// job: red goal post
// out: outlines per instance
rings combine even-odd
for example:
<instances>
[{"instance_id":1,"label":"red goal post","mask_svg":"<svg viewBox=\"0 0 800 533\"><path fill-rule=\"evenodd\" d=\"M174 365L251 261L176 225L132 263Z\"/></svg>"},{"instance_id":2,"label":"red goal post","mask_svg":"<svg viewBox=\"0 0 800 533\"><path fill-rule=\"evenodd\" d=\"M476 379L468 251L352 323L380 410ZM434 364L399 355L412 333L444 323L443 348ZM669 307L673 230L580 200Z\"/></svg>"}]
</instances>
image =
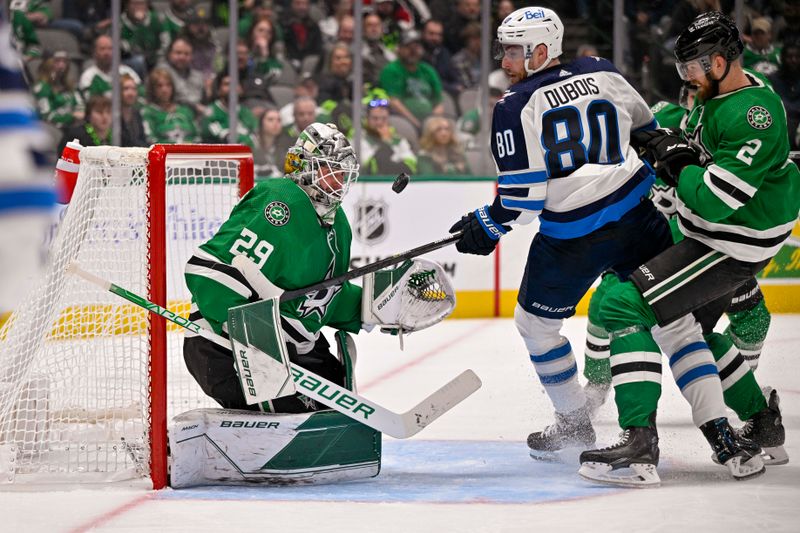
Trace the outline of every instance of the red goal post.
<instances>
[{"instance_id":1,"label":"red goal post","mask_svg":"<svg viewBox=\"0 0 800 533\"><path fill-rule=\"evenodd\" d=\"M166 338L167 326L165 318L148 312L151 325L151 417L151 477L154 489L164 488L167 483L167 347ZM240 198L254 186L254 167L252 153L248 146L240 145L178 145L156 145L151 148L149 158L148 187L150 191L151 213L166 212L166 188L160 185L167 183L167 159L171 156L198 157L224 156L239 161L239 180L238 189ZM151 217L151 271L155 282L151 282L149 301L167 308L166 217Z\"/></svg>"},{"instance_id":2,"label":"red goal post","mask_svg":"<svg viewBox=\"0 0 800 533\"><path fill-rule=\"evenodd\" d=\"M65 274L64 269L72 261L161 305L187 315L189 294L183 281L183 265L196 247L210 237L222 224L239 198L253 187L253 161L250 149L242 145L176 145L142 148L86 147L81 152L80 174L71 202L62 212L50 247L50 263L41 281L0 329L0 483L104 482L149 477L155 490L167 486L167 418L192 408L215 405L190 378L180 357L182 333L169 327L164 318L136 309L122 300Z\"/></svg>"}]
</instances>

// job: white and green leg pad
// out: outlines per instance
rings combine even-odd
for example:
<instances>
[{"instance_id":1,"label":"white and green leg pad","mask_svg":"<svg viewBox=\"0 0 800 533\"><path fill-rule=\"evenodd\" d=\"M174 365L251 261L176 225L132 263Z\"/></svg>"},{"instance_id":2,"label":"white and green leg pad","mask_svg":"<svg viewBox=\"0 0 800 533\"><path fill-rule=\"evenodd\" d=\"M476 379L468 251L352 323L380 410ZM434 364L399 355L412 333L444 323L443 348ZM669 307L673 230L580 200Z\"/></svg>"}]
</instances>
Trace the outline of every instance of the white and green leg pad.
<instances>
[{"instance_id":1,"label":"white and green leg pad","mask_svg":"<svg viewBox=\"0 0 800 533\"><path fill-rule=\"evenodd\" d=\"M344 331L338 330L335 335L338 357L344 368L345 372L345 387L351 391L356 392L355 369L357 354L355 343L351 335Z\"/></svg>"},{"instance_id":2,"label":"white and green leg pad","mask_svg":"<svg viewBox=\"0 0 800 533\"><path fill-rule=\"evenodd\" d=\"M299 414L277 414L238 410L208 409L196 409L173 417L169 427L170 463L170 484L174 489L205 485L248 485L305 484L328 483L375 477L380 472L381 448L381 433L332 410Z\"/></svg>"},{"instance_id":3,"label":"white and green leg pad","mask_svg":"<svg viewBox=\"0 0 800 533\"><path fill-rule=\"evenodd\" d=\"M230 308L228 312L228 328L234 359L246 402L250 405L290 395L295 393L295 387L290 375L290 363L280 323L279 302L278 297Z\"/></svg>"}]
</instances>

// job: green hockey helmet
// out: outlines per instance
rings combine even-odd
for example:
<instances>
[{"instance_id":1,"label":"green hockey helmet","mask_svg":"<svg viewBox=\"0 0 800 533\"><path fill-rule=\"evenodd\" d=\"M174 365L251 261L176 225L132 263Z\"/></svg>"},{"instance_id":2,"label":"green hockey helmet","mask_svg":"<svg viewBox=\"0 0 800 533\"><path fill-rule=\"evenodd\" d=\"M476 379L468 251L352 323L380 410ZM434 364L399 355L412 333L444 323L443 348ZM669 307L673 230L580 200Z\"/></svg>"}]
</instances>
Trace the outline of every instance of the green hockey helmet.
<instances>
[{"instance_id":1,"label":"green hockey helmet","mask_svg":"<svg viewBox=\"0 0 800 533\"><path fill-rule=\"evenodd\" d=\"M327 225L332 223L337 209L342 202L350 187L358 178L359 168L355 152L348 139L337 128L334 124L326 124L315 122L304 129L293 146L287 152L284 165L285 176L294 181L306 192L320 217Z\"/></svg>"}]
</instances>

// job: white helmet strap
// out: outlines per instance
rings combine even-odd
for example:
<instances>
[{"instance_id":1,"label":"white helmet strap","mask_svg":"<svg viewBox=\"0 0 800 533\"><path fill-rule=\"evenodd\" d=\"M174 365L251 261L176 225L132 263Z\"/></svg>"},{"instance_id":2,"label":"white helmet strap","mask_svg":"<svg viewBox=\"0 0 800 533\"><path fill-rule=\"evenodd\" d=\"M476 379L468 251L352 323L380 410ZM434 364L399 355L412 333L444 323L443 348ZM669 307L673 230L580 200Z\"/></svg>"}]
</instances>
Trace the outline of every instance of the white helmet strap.
<instances>
[{"instance_id":1,"label":"white helmet strap","mask_svg":"<svg viewBox=\"0 0 800 533\"><path fill-rule=\"evenodd\" d=\"M543 70L549 66L555 58L550 58L550 50L548 46L544 43L540 43L536 45L528 44L524 45L526 49L524 66L527 76L534 74ZM548 55L546 59L540 66L535 69L529 68L530 60L533 56L533 51L541 44L546 46Z\"/></svg>"}]
</instances>

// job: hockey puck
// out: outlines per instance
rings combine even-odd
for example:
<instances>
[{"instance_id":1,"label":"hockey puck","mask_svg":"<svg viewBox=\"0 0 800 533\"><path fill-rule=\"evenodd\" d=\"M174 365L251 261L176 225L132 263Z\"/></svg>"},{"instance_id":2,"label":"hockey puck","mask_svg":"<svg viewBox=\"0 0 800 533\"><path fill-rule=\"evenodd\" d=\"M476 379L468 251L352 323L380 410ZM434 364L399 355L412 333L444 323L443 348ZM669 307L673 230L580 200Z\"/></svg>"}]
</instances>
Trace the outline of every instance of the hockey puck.
<instances>
[{"instance_id":1,"label":"hockey puck","mask_svg":"<svg viewBox=\"0 0 800 533\"><path fill-rule=\"evenodd\" d=\"M398 194L402 192L408 184L410 180L409 174L402 172L397 176L392 185L392 190Z\"/></svg>"}]
</instances>

